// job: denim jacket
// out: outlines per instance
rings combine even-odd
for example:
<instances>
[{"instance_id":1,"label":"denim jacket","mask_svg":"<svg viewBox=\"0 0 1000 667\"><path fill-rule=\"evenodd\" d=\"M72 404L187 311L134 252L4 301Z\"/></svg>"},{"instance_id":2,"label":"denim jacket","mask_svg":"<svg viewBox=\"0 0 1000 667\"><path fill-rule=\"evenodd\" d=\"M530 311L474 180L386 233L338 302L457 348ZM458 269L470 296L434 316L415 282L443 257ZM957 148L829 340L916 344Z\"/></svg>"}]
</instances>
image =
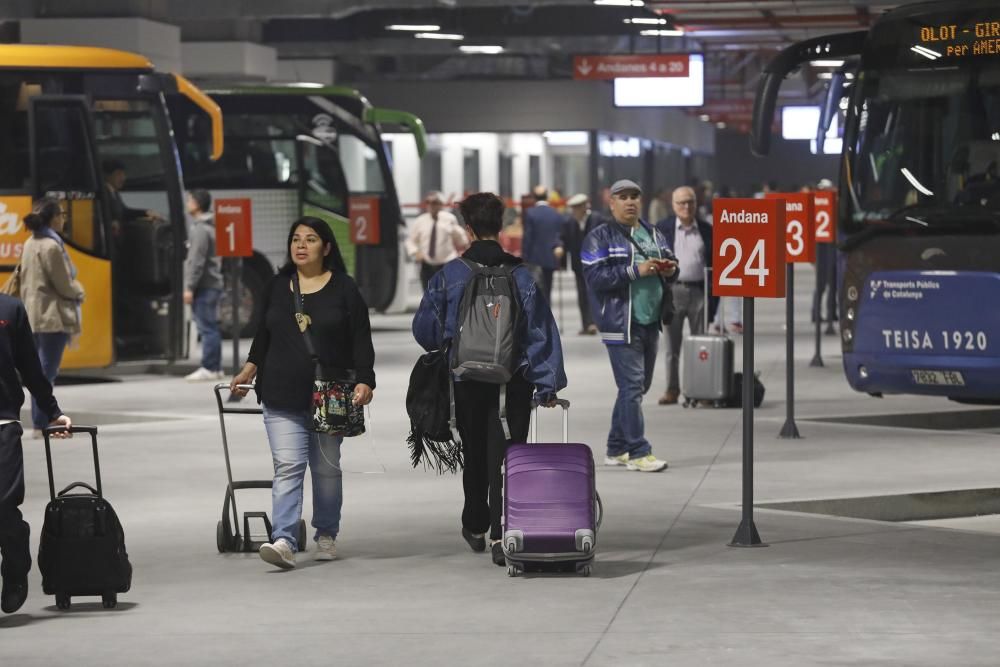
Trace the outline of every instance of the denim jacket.
<instances>
[{"instance_id":1,"label":"denim jacket","mask_svg":"<svg viewBox=\"0 0 1000 667\"><path fill-rule=\"evenodd\" d=\"M541 398L555 393L567 386L559 331L548 304L528 271L523 268L516 268L513 272L522 307L519 369L523 369L524 378L535 386L536 397ZM412 331L417 342L427 351L440 349L444 341L453 339L457 327L458 309L467 283L472 274L471 270L460 258L449 262L431 279L412 324ZM520 260L503 252L499 244L493 241L475 241L463 257L468 260L489 266L505 264L520 264Z\"/></svg>"},{"instance_id":2,"label":"denim jacket","mask_svg":"<svg viewBox=\"0 0 1000 667\"><path fill-rule=\"evenodd\" d=\"M635 247L628 239L629 230L614 220L594 229L584 238L581 254L591 307L603 342L609 345L625 345L631 340L632 309L631 286L639 277L635 262ZM655 240L663 258L677 261L662 232L640 219L640 223ZM673 282L678 274L676 270L666 281Z\"/></svg>"}]
</instances>

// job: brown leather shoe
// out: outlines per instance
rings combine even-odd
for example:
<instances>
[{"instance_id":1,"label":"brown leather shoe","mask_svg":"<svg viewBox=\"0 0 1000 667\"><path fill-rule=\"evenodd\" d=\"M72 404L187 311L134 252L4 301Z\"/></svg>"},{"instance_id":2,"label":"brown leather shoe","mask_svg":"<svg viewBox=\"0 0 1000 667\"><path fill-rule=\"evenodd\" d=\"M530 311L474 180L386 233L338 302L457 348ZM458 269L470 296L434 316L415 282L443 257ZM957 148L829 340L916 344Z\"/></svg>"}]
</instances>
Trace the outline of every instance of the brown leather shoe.
<instances>
[{"instance_id":1,"label":"brown leather shoe","mask_svg":"<svg viewBox=\"0 0 1000 667\"><path fill-rule=\"evenodd\" d=\"M678 392L671 390L666 392L658 401L659 405L670 405L678 403Z\"/></svg>"}]
</instances>

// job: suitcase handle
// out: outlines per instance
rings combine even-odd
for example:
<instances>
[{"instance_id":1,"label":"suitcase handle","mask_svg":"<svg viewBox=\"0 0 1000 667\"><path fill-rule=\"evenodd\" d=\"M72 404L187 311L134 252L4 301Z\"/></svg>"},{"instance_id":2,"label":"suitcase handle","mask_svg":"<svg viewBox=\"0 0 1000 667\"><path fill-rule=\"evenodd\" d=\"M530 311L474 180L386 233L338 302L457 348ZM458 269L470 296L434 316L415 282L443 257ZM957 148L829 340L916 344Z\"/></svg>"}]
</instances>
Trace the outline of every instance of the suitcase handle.
<instances>
[{"instance_id":1,"label":"suitcase handle","mask_svg":"<svg viewBox=\"0 0 1000 667\"><path fill-rule=\"evenodd\" d=\"M566 399L555 399L554 405L562 408L563 416L563 443L569 442L569 415L570 401ZM529 431L529 442L533 443L537 442L537 434L538 412L540 406L533 398L532 405L532 414Z\"/></svg>"},{"instance_id":2,"label":"suitcase handle","mask_svg":"<svg viewBox=\"0 0 1000 667\"><path fill-rule=\"evenodd\" d=\"M92 489L98 497L103 497L97 442L97 428L92 426L73 426L69 428L62 426L53 426L43 430L44 443L46 455L47 469L50 493L50 499L54 501L56 497L50 440L53 435L59 433L88 433L91 437L96 484L96 489ZM64 492L75 486L71 484Z\"/></svg>"},{"instance_id":3,"label":"suitcase handle","mask_svg":"<svg viewBox=\"0 0 1000 667\"><path fill-rule=\"evenodd\" d=\"M222 397L222 390L230 391L230 383L219 383L214 386L214 391L220 415L227 414L263 414L262 408L258 407L249 408L243 407L226 407ZM241 384L236 387L249 391L257 389L255 384Z\"/></svg>"},{"instance_id":4,"label":"suitcase handle","mask_svg":"<svg viewBox=\"0 0 1000 667\"><path fill-rule=\"evenodd\" d=\"M62 497L75 488L81 487L86 489L95 495L100 495L96 489L90 485L84 482L76 482L71 484L62 490L57 494L58 497Z\"/></svg>"}]
</instances>

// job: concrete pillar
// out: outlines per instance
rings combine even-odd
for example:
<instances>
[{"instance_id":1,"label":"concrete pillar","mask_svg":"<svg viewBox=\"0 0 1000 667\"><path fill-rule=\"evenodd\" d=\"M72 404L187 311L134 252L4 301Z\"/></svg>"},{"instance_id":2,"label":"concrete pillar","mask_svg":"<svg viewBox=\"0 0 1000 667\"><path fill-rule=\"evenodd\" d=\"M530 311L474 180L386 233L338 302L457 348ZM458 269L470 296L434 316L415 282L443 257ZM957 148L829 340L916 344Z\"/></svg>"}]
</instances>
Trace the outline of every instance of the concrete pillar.
<instances>
[{"instance_id":1,"label":"concrete pillar","mask_svg":"<svg viewBox=\"0 0 1000 667\"><path fill-rule=\"evenodd\" d=\"M49 19L24 19L20 20L21 42L28 44L52 44L94 46L118 49L144 55L151 60L158 70L179 72L182 68L180 30L177 26L141 18L53 18Z\"/></svg>"},{"instance_id":2,"label":"concrete pillar","mask_svg":"<svg viewBox=\"0 0 1000 667\"><path fill-rule=\"evenodd\" d=\"M275 79L278 72L276 49L249 42L186 42L182 44L182 58L184 74L191 77L206 79L225 79L270 81Z\"/></svg>"}]
</instances>

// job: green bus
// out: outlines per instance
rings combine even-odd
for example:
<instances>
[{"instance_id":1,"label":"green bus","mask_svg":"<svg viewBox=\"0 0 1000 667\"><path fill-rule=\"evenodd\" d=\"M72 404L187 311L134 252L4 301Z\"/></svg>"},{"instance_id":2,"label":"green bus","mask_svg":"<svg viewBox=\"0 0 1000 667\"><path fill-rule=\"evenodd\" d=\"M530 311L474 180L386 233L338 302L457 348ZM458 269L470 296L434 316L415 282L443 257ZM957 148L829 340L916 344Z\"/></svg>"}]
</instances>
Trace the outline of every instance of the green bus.
<instances>
[{"instance_id":1,"label":"green bus","mask_svg":"<svg viewBox=\"0 0 1000 667\"><path fill-rule=\"evenodd\" d=\"M289 223L299 216L310 215L326 220L333 229L347 265L369 306L379 312L387 310L396 298L405 255L399 250L404 222L391 170L391 156L382 139L383 129L402 129L413 135L419 156L426 150L426 133L421 119L407 112L374 107L356 89L308 84L205 85L203 89L223 109L225 152L220 160L211 160L211 129L203 113L183 99L170 100L170 113L187 189L207 189L215 198L246 198L252 201L254 255L242 264L241 317L245 319L259 307L258 293L286 258L286 240ZM367 227L356 231L353 243L349 219L351 203L377 200L377 220L367 220ZM223 300L221 318L225 326L230 321L228 295ZM251 326L243 327L243 336L252 334Z\"/></svg>"}]
</instances>

